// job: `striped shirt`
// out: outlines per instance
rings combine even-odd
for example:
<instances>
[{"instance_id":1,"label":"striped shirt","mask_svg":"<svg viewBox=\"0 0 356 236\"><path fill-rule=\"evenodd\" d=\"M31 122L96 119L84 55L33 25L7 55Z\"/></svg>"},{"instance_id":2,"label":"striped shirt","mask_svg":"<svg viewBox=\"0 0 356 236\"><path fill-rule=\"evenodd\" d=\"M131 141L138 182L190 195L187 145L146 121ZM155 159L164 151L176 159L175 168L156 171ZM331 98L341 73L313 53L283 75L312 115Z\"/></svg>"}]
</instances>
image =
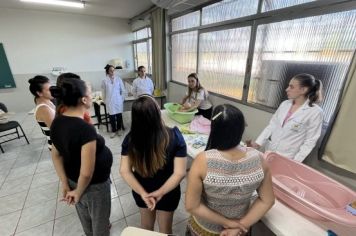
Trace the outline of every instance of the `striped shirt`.
<instances>
[{"instance_id":1,"label":"striped shirt","mask_svg":"<svg viewBox=\"0 0 356 236\"><path fill-rule=\"evenodd\" d=\"M238 160L234 161L229 160L223 157L219 151L215 149L206 151L207 170L207 174L203 182L203 190L201 202L209 208L231 219L238 219L243 217L247 212L250 206L251 201L253 198L253 194L263 180L264 176L260 153L254 149L250 148L246 148L246 156ZM222 225L217 225L197 217L195 217L196 222L205 229L211 232L219 233L224 229Z\"/></svg>"},{"instance_id":2,"label":"striped shirt","mask_svg":"<svg viewBox=\"0 0 356 236\"><path fill-rule=\"evenodd\" d=\"M47 144L50 151L52 147L52 142L50 136L50 130L47 126L44 121L41 121L37 120L38 123L41 129L43 134L45 135L47 139ZM36 119L36 114L38 109L42 106L47 106L55 115L55 109L46 104L42 103L43 104L38 104L35 109L34 115Z\"/></svg>"}]
</instances>

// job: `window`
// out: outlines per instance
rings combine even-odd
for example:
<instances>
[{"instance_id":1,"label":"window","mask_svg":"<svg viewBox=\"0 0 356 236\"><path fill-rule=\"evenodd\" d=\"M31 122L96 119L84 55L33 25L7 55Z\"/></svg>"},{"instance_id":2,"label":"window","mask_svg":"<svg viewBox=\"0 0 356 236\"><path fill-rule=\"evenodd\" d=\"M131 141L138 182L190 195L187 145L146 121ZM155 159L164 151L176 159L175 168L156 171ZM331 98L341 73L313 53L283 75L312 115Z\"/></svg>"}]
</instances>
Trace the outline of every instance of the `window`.
<instances>
[{"instance_id":1,"label":"window","mask_svg":"<svg viewBox=\"0 0 356 236\"><path fill-rule=\"evenodd\" d=\"M257 12L258 0L223 0L223 1L207 6L202 9L202 25L219 22L249 15L256 14Z\"/></svg>"},{"instance_id":2,"label":"window","mask_svg":"<svg viewBox=\"0 0 356 236\"><path fill-rule=\"evenodd\" d=\"M329 121L336 106L341 87L356 46L356 34L354 29L356 28L356 11L347 12L330 14L268 24L258 26L257 31L250 85L250 90L248 102L253 103L258 103L269 107L276 108L282 101L286 99L285 89L290 79L295 75L301 73L310 73L323 82L325 96L322 105L325 116L325 121Z\"/></svg>"},{"instance_id":3,"label":"window","mask_svg":"<svg viewBox=\"0 0 356 236\"><path fill-rule=\"evenodd\" d=\"M187 83L187 76L191 73L196 72L197 66L197 44L198 36L197 31L193 31L186 33L176 34L172 36L172 79L183 83Z\"/></svg>"},{"instance_id":4,"label":"window","mask_svg":"<svg viewBox=\"0 0 356 236\"><path fill-rule=\"evenodd\" d=\"M241 100L242 99L243 87L244 82L247 56L248 55L249 41L251 31L251 27L245 27L241 28L231 29L204 33L200 34L199 47L199 77L202 85L211 91L228 96Z\"/></svg>"},{"instance_id":5,"label":"window","mask_svg":"<svg viewBox=\"0 0 356 236\"><path fill-rule=\"evenodd\" d=\"M316 0L263 0L262 11L262 12L274 10L283 8L292 6L301 4L311 2Z\"/></svg>"},{"instance_id":6,"label":"window","mask_svg":"<svg viewBox=\"0 0 356 236\"><path fill-rule=\"evenodd\" d=\"M350 0L343 3L331 0L327 3L320 2L317 9L313 0L263 0L260 11L257 10L259 1L235 0L224 0L217 3L202 7L197 11L171 19L172 27L171 36L172 80L187 84L186 77L189 73L198 72L202 85L210 91L229 97L248 105L271 111L276 108L286 97L285 90L290 79L298 73L310 73L323 82L324 90L324 100L321 105L325 114L325 122L330 121L336 107L346 74L356 48L356 6L350 8ZM296 6L291 9L282 9L291 6ZM194 18L194 22L187 20ZM184 33L177 31L184 29Z\"/></svg>"},{"instance_id":7,"label":"window","mask_svg":"<svg viewBox=\"0 0 356 236\"><path fill-rule=\"evenodd\" d=\"M199 26L200 18L200 12L198 11L194 12L193 12L180 17L178 17L172 20L172 31L176 31L190 28L194 27Z\"/></svg>"},{"instance_id":8,"label":"window","mask_svg":"<svg viewBox=\"0 0 356 236\"><path fill-rule=\"evenodd\" d=\"M134 57L135 69L136 69L140 66L145 66L147 73L151 74L152 72L152 47L151 28L147 27L140 30L134 32L134 38L135 40L133 41Z\"/></svg>"}]
</instances>

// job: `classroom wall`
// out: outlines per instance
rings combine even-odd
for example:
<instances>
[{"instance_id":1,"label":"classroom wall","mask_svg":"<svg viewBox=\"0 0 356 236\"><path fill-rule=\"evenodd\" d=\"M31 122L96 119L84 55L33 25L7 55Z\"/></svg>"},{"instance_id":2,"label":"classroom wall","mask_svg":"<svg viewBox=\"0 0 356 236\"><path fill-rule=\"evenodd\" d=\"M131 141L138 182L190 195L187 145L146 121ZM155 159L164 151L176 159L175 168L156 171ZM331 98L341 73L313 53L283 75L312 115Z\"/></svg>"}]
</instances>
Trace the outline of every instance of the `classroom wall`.
<instances>
[{"instance_id":1,"label":"classroom wall","mask_svg":"<svg viewBox=\"0 0 356 236\"><path fill-rule=\"evenodd\" d=\"M95 91L99 86L101 79L105 76L104 67L111 59L120 58L124 61L128 61L129 66L118 73L125 78L134 76L133 71L133 53L131 43L132 38L131 27L125 19L50 12L27 10L10 9L0 8L0 40L4 45L6 53L17 87L13 89L0 89L0 101L5 103L11 111L19 112L31 110L34 106L32 97L28 90L28 84L27 80L37 74L47 75L51 80L55 80L55 76L50 74L53 67L65 67L68 71L80 74L83 79L92 82Z\"/></svg>"}]
</instances>

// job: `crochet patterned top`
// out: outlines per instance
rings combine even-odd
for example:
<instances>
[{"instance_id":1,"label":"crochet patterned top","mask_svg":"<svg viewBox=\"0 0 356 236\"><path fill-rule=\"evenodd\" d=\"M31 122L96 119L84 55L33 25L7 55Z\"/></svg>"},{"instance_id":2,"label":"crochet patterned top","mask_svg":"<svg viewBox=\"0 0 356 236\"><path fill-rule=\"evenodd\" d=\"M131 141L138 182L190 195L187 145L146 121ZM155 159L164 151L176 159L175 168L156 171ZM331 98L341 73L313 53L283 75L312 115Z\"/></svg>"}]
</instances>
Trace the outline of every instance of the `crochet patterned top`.
<instances>
[{"instance_id":1,"label":"crochet patterned top","mask_svg":"<svg viewBox=\"0 0 356 236\"><path fill-rule=\"evenodd\" d=\"M260 185L264 177L264 173L262 165L262 155L256 150L252 148L245 148L246 156L236 161L232 161L225 158L222 155L218 150L214 149L206 151L207 170L207 174L203 182L203 191L201 201L209 208L223 215L228 218L235 219L242 218L247 212L253 199L253 194ZM224 229L221 225L217 225L196 217L195 218L196 222L205 229L210 232L219 233Z\"/></svg>"}]
</instances>

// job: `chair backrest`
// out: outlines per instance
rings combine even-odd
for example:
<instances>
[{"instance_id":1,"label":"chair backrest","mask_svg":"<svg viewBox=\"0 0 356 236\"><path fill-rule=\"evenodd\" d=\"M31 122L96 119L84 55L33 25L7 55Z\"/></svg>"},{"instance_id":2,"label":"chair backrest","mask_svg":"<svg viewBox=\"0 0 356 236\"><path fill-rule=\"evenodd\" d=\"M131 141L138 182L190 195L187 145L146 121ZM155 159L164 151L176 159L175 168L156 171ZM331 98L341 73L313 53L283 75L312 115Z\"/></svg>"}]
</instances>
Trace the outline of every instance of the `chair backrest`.
<instances>
[{"instance_id":1,"label":"chair backrest","mask_svg":"<svg viewBox=\"0 0 356 236\"><path fill-rule=\"evenodd\" d=\"M8 110L5 104L1 103L0 104L0 109L6 113L8 112Z\"/></svg>"}]
</instances>

